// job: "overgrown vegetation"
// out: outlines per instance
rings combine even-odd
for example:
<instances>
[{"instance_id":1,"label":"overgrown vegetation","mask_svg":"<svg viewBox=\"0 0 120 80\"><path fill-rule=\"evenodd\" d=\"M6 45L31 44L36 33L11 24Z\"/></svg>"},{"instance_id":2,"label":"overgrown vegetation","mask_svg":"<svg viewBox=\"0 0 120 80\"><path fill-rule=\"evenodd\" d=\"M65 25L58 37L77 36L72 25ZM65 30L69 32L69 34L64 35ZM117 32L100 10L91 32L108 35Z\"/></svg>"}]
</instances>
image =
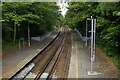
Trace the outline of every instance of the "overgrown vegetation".
<instances>
[{"instance_id":1,"label":"overgrown vegetation","mask_svg":"<svg viewBox=\"0 0 120 80\"><path fill-rule=\"evenodd\" d=\"M120 32L120 16L115 15L119 12L120 12L120 2L77 2L73 2L69 3L68 11L65 17L65 21L63 21L63 18L59 10L59 6L55 3L41 2L30 2L6 2L2 4L2 19L6 21L3 22L2 31L2 33L3 47L6 48L16 43L19 38L23 37L26 39L27 39L28 31L28 25L30 28L30 32L31 36L38 36L42 35L51 30L59 25L67 24L70 28L77 28L85 37L85 28L86 24L85 22L88 17L92 16L97 19L97 27L96 40L98 45L105 51L106 55L110 57L117 66L119 69L120 67L119 61L120 52L119 48L120 48L119 38ZM89 24L90 25L90 21ZM90 26L89 27L90 30Z\"/></svg>"},{"instance_id":2,"label":"overgrown vegetation","mask_svg":"<svg viewBox=\"0 0 120 80\"><path fill-rule=\"evenodd\" d=\"M3 22L2 32L3 46L3 47L7 46L9 44L14 44L16 43L16 39L18 39L22 37L25 37L23 38L27 39L28 31L28 25L30 28L30 36L39 36L45 34L47 32L51 31L54 27L55 26L57 27L60 23L62 15L61 14L59 10L59 6L55 3L54 2L50 3L46 2L32 2L34 3L26 2L6 2L2 4L2 19L6 21Z\"/></svg>"},{"instance_id":3,"label":"overgrown vegetation","mask_svg":"<svg viewBox=\"0 0 120 80\"><path fill-rule=\"evenodd\" d=\"M120 58L119 60L120 53L120 49L119 51L120 45L120 43L117 41L120 41L120 37L119 39L120 33L120 16L115 15L119 12L120 12L120 2L88 2L90 3L86 2L72 2L74 3L69 3L69 5L68 9L69 9L66 15L65 22L66 20L65 24L67 24L72 28L77 28L85 37L85 28L86 22L85 22L88 17L92 16L97 19L97 30L96 37L97 41L96 39L98 45L101 46L104 51L105 51L106 55L110 57L119 69L120 67L120 63L119 65Z\"/></svg>"}]
</instances>

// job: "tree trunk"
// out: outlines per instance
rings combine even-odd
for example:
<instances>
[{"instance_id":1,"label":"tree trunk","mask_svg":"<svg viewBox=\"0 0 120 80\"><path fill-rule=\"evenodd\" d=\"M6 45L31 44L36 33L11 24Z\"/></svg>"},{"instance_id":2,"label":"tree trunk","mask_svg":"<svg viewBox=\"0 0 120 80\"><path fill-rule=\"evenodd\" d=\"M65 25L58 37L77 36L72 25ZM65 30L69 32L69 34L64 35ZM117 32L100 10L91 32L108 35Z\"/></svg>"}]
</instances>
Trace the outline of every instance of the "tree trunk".
<instances>
[{"instance_id":1,"label":"tree trunk","mask_svg":"<svg viewBox=\"0 0 120 80\"><path fill-rule=\"evenodd\" d=\"M14 21L14 39L13 40L15 45L16 37L16 25Z\"/></svg>"}]
</instances>

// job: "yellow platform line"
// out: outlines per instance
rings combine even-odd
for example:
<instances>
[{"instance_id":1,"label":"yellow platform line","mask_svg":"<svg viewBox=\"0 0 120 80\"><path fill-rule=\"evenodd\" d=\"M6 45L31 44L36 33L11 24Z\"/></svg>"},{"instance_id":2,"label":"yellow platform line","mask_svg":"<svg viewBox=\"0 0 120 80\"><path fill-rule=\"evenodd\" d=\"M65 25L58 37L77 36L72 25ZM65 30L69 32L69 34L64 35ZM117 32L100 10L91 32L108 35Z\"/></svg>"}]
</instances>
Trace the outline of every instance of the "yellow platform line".
<instances>
[{"instance_id":1,"label":"yellow platform line","mask_svg":"<svg viewBox=\"0 0 120 80\"><path fill-rule=\"evenodd\" d=\"M16 63L16 67L23 63L23 62L29 58L32 54L37 52L39 49L37 49L37 50L33 52L21 61L17 64ZM4 77L6 75L10 74L10 72L6 72L1 76L0 77L0 78Z\"/></svg>"},{"instance_id":2,"label":"yellow platform line","mask_svg":"<svg viewBox=\"0 0 120 80\"><path fill-rule=\"evenodd\" d=\"M25 58L20 62L16 65L18 66L28 59L32 54L37 52L38 50L37 48L37 50L33 52Z\"/></svg>"},{"instance_id":3,"label":"yellow platform line","mask_svg":"<svg viewBox=\"0 0 120 80\"><path fill-rule=\"evenodd\" d=\"M76 42L75 41L76 49L76 80L78 80L78 50Z\"/></svg>"}]
</instances>

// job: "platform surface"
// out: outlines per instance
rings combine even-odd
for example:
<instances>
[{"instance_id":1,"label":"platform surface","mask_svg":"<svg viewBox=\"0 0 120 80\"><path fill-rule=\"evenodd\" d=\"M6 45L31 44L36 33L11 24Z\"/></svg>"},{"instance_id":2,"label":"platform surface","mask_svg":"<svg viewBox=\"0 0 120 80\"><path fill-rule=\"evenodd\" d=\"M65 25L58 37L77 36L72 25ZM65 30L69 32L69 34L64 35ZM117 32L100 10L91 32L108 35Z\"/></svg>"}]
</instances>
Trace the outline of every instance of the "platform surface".
<instances>
[{"instance_id":1,"label":"platform surface","mask_svg":"<svg viewBox=\"0 0 120 80\"><path fill-rule=\"evenodd\" d=\"M95 75L88 75L88 71L90 71L90 50L87 46L86 48L85 45L83 41L82 42L82 38L81 40L80 37L76 32L73 32L72 35L72 48L71 57L70 66L68 78L103 78L105 77L101 74ZM93 65L93 71L98 72L96 73L100 73L97 62L95 61Z\"/></svg>"},{"instance_id":2,"label":"platform surface","mask_svg":"<svg viewBox=\"0 0 120 80\"><path fill-rule=\"evenodd\" d=\"M2 76L0 78L9 78L18 71L26 64L34 57L49 43L57 36L58 32L55 32L53 33L48 37L42 41L34 43L35 44L32 44L30 48L27 47L23 49L19 50L14 53L9 52L8 54L3 56L2 59ZM3 52L2 54L4 54Z\"/></svg>"}]
</instances>

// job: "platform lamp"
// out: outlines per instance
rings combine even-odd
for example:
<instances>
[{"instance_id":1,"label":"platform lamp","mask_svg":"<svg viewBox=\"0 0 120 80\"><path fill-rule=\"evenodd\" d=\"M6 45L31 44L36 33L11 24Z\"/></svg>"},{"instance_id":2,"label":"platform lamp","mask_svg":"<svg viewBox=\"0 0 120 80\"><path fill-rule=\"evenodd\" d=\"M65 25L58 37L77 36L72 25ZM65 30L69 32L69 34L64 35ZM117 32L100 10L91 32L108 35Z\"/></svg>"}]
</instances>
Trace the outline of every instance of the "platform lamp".
<instances>
[{"instance_id":1,"label":"platform lamp","mask_svg":"<svg viewBox=\"0 0 120 80\"><path fill-rule=\"evenodd\" d=\"M115 15L120 16L120 12L119 12Z\"/></svg>"},{"instance_id":2,"label":"platform lamp","mask_svg":"<svg viewBox=\"0 0 120 80\"><path fill-rule=\"evenodd\" d=\"M2 39L1 37L2 35L1 36L2 30L2 23L1 22L4 22L4 20L0 20L0 38L1 39ZM1 40L0 41L1 44Z\"/></svg>"},{"instance_id":3,"label":"platform lamp","mask_svg":"<svg viewBox=\"0 0 120 80\"><path fill-rule=\"evenodd\" d=\"M0 20L0 22L4 22L4 20Z\"/></svg>"},{"instance_id":4,"label":"platform lamp","mask_svg":"<svg viewBox=\"0 0 120 80\"><path fill-rule=\"evenodd\" d=\"M3 22L5 20L0 20L0 22Z\"/></svg>"},{"instance_id":5,"label":"platform lamp","mask_svg":"<svg viewBox=\"0 0 120 80\"><path fill-rule=\"evenodd\" d=\"M88 44L88 39L87 41L88 35L87 36L88 33L88 25L87 25L89 20L91 20L91 18L87 18L86 21L86 40L85 41L86 43L85 44L87 48Z\"/></svg>"},{"instance_id":6,"label":"platform lamp","mask_svg":"<svg viewBox=\"0 0 120 80\"><path fill-rule=\"evenodd\" d=\"M86 19L86 37L87 39L88 30L87 21L90 20L91 22L91 31L89 31L91 34L91 38L90 36L91 42L90 46L91 44L90 49L90 55L91 53L90 58L90 71L88 71L88 75L96 75L101 74L94 71L93 70L93 63L95 60L95 48L96 50L95 41L96 27L96 19L94 19L91 15L91 17ZM86 42L86 47L87 45L87 40Z\"/></svg>"}]
</instances>

